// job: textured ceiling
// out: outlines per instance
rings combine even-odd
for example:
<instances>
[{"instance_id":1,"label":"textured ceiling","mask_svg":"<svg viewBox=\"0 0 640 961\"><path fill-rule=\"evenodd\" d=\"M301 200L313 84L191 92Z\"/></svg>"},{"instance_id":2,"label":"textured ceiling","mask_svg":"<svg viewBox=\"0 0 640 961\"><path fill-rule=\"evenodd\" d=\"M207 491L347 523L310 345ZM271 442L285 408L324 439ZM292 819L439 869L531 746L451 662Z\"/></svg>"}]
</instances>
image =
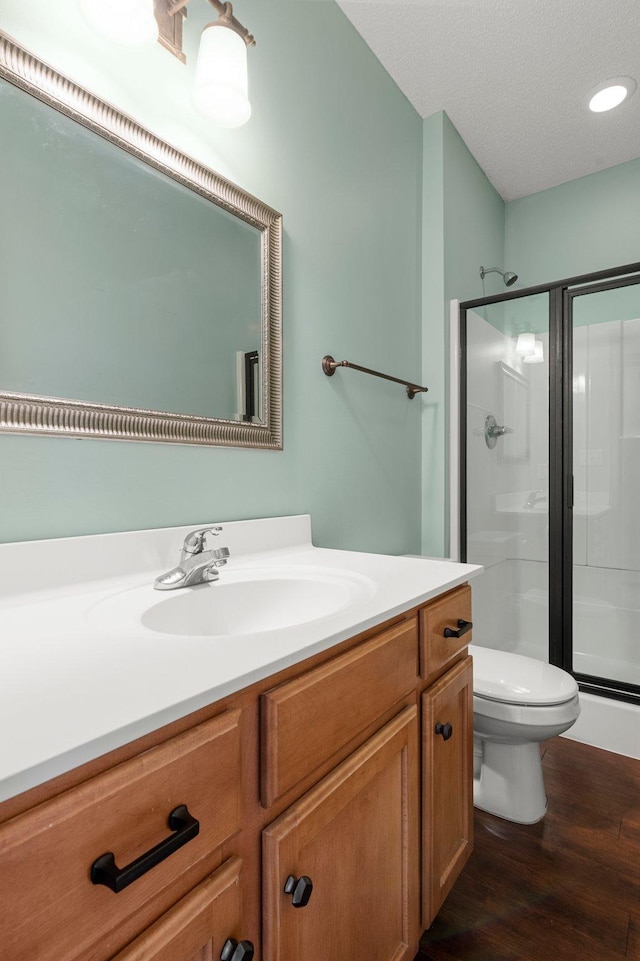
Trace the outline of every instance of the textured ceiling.
<instances>
[{"instance_id":1,"label":"textured ceiling","mask_svg":"<svg viewBox=\"0 0 640 961\"><path fill-rule=\"evenodd\" d=\"M618 109L598 116L585 109L585 94L597 84L612 77L631 76L640 84L640 0L408 0L337 0L338 4L423 118L444 109L494 186L507 201L640 157L640 88Z\"/></svg>"}]
</instances>

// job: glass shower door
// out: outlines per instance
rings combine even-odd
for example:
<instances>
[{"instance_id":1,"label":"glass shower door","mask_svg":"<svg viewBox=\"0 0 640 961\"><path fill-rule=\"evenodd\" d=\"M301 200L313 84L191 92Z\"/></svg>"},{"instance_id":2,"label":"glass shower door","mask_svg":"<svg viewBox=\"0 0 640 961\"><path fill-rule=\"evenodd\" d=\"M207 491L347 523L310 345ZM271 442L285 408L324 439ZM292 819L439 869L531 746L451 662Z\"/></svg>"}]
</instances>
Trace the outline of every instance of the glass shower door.
<instances>
[{"instance_id":1,"label":"glass shower door","mask_svg":"<svg viewBox=\"0 0 640 961\"><path fill-rule=\"evenodd\" d=\"M545 661L549 659L549 621L548 598L549 562L549 297L546 292L468 310L466 314L466 508L463 515L462 548L467 561L484 565L484 572L474 580L474 641L482 646L524 654Z\"/></svg>"},{"instance_id":2,"label":"glass shower door","mask_svg":"<svg viewBox=\"0 0 640 961\"><path fill-rule=\"evenodd\" d=\"M573 639L573 671L586 677L608 679L631 685L640 685L640 279L636 277L569 291L571 329L573 344L573 471L574 479L572 595Z\"/></svg>"}]
</instances>

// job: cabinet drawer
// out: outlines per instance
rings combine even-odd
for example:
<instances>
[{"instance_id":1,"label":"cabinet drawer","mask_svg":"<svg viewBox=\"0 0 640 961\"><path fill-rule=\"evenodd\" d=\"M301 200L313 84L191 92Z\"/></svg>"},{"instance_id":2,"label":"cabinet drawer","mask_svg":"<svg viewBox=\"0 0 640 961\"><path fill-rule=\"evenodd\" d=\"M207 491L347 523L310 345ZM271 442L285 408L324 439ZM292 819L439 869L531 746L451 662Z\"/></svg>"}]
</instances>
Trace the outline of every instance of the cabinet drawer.
<instances>
[{"instance_id":1,"label":"cabinet drawer","mask_svg":"<svg viewBox=\"0 0 640 961\"><path fill-rule=\"evenodd\" d=\"M432 682L461 657L472 638L471 630L462 626L461 637L446 637L445 630L460 632L459 621L471 622L471 589L467 584L453 590L420 611L420 653L421 675L424 681Z\"/></svg>"},{"instance_id":2,"label":"cabinet drawer","mask_svg":"<svg viewBox=\"0 0 640 961\"><path fill-rule=\"evenodd\" d=\"M381 633L372 639L292 681L285 683L261 696L261 747L262 753L261 782L261 802L266 807L308 775L415 688L417 673L417 618L413 617Z\"/></svg>"},{"instance_id":3,"label":"cabinet drawer","mask_svg":"<svg viewBox=\"0 0 640 961\"><path fill-rule=\"evenodd\" d=\"M2 906L2 956L5 961L70 961L90 951L92 960L109 957L175 900L166 889L184 873L239 830L240 816L239 786L240 764L239 711L229 711L120 765L10 821L0 827L0 902ZM91 882L91 865L106 852L113 852L118 869L127 866L174 833L168 822L171 810L186 804L189 813L199 821L199 834L118 893ZM144 906L155 897L155 903L145 913Z\"/></svg>"},{"instance_id":4,"label":"cabinet drawer","mask_svg":"<svg viewBox=\"0 0 640 961\"><path fill-rule=\"evenodd\" d=\"M238 941L242 940L240 874L242 861L233 857L186 896L113 959L113 961L174 961L178 958L188 961L205 961L219 958L223 946L229 938Z\"/></svg>"}]
</instances>

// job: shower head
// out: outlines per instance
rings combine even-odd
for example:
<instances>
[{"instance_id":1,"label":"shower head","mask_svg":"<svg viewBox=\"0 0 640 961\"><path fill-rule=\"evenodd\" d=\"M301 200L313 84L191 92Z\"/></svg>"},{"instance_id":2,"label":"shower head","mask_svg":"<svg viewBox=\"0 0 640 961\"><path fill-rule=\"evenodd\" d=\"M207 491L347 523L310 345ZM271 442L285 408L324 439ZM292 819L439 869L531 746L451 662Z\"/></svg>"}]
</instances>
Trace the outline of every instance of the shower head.
<instances>
[{"instance_id":1,"label":"shower head","mask_svg":"<svg viewBox=\"0 0 640 961\"><path fill-rule=\"evenodd\" d=\"M498 268L486 268L481 265L479 273L480 272L481 279L484 279L485 275L490 272L497 272L502 275L504 283L508 287L512 286L518 278L518 275L512 272L506 272Z\"/></svg>"}]
</instances>

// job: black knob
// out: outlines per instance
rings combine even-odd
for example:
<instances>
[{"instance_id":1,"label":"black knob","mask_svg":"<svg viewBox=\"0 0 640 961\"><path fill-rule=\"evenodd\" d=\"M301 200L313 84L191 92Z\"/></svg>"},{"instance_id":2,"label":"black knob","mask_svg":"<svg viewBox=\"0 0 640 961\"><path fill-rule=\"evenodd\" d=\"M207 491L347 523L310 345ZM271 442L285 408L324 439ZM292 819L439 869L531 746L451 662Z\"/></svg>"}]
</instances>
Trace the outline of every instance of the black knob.
<instances>
[{"instance_id":1,"label":"black knob","mask_svg":"<svg viewBox=\"0 0 640 961\"><path fill-rule=\"evenodd\" d=\"M290 874L285 883L284 889L284 893L292 895L292 905L297 908L306 906L310 898L313 888L313 884L310 878L304 875L297 878Z\"/></svg>"},{"instance_id":2,"label":"black knob","mask_svg":"<svg viewBox=\"0 0 640 961\"><path fill-rule=\"evenodd\" d=\"M254 956L254 947L251 941L245 940L239 942L231 938L224 943L220 957L221 961L250 961Z\"/></svg>"},{"instance_id":3,"label":"black knob","mask_svg":"<svg viewBox=\"0 0 640 961\"><path fill-rule=\"evenodd\" d=\"M438 722L435 727L435 733L442 736L443 740L448 740L452 736L453 732L453 726L449 723L441 724L443 723Z\"/></svg>"}]
</instances>

